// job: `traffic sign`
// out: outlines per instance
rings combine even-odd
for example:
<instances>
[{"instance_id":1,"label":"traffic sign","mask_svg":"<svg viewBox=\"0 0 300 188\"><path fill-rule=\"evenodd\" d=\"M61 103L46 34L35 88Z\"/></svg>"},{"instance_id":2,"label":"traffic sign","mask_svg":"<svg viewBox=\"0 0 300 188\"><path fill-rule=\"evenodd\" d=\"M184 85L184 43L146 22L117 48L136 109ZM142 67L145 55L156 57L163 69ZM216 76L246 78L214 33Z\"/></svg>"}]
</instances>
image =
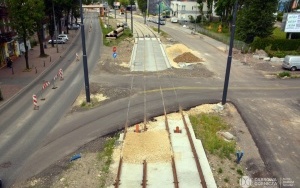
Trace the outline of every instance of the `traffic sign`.
<instances>
[{"instance_id":1,"label":"traffic sign","mask_svg":"<svg viewBox=\"0 0 300 188\"><path fill-rule=\"evenodd\" d=\"M113 54L113 58L116 58L117 57L117 53L115 51Z\"/></svg>"},{"instance_id":2,"label":"traffic sign","mask_svg":"<svg viewBox=\"0 0 300 188\"><path fill-rule=\"evenodd\" d=\"M117 49L114 45L113 50L113 52L116 52Z\"/></svg>"}]
</instances>

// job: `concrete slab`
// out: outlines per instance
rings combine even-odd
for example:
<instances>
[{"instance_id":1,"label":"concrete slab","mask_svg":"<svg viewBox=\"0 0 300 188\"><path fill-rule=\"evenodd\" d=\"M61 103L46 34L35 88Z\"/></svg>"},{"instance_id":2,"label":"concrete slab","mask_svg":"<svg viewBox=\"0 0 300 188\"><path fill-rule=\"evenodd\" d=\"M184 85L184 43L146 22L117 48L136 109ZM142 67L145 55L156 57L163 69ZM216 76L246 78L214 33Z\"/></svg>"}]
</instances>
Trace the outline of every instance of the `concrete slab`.
<instances>
[{"instance_id":1,"label":"concrete slab","mask_svg":"<svg viewBox=\"0 0 300 188\"><path fill-rule=\"evenodd\" d=\"M152 71L150 72L165 70L171 67L166 54L162 45L159 39L153 38L138 38L140 39L136 39L136 42L134 46L131 60L130 65L131 63L131 71Z\"/></svg>"},{"instance_id":2,"label":"concrete slab","mask_svg":"<svg viewBox=\"0 0 300 188\"><path fill-rule=\"evenodd\" d=\"M147 184L147 188L156 188L160 187L169 188L174 188L174 182L172 172L172 167L171 163L149 163L147 166L147 171L148 169L147 175L148 179Z\"/></svg>"},{"instance_id":3,"label":"concrete slab","mask_svg":"<svg viewBox=\"0 0 300 188\"><path fill-rule=\"evenodd\" d=\"M179 116L173 116L168 119L170 131L170 137L172 145L172 149L176 167L178 180L179 182L179 187L198 188L202 188L201 182L195 162L194 158L183 122ZM151 163L147 162L147 187L155 188L160 187L168 188L174 187L174 183L172 171L172 166L171 162L165 162ZM121 176L120 187L126 188L129 187L141 187L143 171L143 164L137 164L123 163ZM196 139L191 124L187 115L185 115L185 118L192 136L203 172L206 183L208 188L217 188L216 184L202 145L201 141ZM151 131L165 130L165 125L162 117L156 124L148 130ZM173 133L177 126L183 132L179 133ZM117 162L114 168L117 169ZM122 140L120 137L120 141Z\"/></svg>"},{"instance_id":4,"label":"concrete slab","mask_svg":"<svg viewBox=\"0 0 300 188\"><path fill-rule=\"evenodd\" d=\"M120 179L121 179L119 188L120 187L121 188L137 187L141 187L143 170L143 165L141 164L137 164L123 163L122 167L122 171Z\"/></svg>"}]
</instances>

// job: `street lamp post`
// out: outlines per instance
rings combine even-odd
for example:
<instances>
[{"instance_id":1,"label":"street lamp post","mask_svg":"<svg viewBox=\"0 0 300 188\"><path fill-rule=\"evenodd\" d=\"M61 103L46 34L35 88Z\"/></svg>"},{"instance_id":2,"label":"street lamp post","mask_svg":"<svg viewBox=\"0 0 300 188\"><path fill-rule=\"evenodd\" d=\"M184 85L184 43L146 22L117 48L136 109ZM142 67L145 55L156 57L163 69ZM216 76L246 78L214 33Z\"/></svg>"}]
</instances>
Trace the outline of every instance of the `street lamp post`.
<instances>
[{"instance_id":1,"label":"street lamp post","mask_svg":"<svg viewBox=\"0 0 300 188\"><path fill-rule=\"evenodd\" d=\"M132 1L131 3L131 32L133 35L133 21L132 8Z\"/></svg>"},{"instance_id":2,"label":"street lamp post","mask_svg":"<svg viewBox=\"0 0 300 188\"><path fill-rule=\"evenodd\" d=\"M52 1L52 7L54 22L54 26L56 38L56 42L57 54L59 52L58 47L57 36L58 36L57 32L57 28L56 23L55 14L53 0Z\"/></svg>"},{"instance_id":3,"label":"street lamp post","mask_svg":"<svg viewBox=\"0 0 300 188\"><path fill-rule=\"evenodd\" d=\"M161 2L159 2L158 10L159 8L158 12L159 14L158 21L158 33L160 33L160 6Z\"/></svg>"},{"instance_id":4,"label":"street lamp post","mask_svg":"<svg viewBox=\"0 0 300 188\"><path fill-rule=\"evenodd\" d=\"M230 71L232 58L232 52L234 39L235 27L235 23L237 11L237 4L238 6L237 0L236 0L234 9L233 14L232 25L230 41L228 56L227 63L225 78L223 92L222 100L222 104L223 106L226 102L228 88L229 82Z\"/></svg>"},{"instance_id":5,"label":"street lamp post","mask_svg":"<svg viewBox=\"0 0 300 188\"><path fill-rule=\"evenodd\" d=\"M85 36L83 20L83 15L82 0L80 0L80 7L81 23L81 33L82 43L83 59L84 76L85 84L86 98L86 102L89 103L90 103L90 95L89 82L88 71L87 58L86 51Z\"/></svg>"},{"instance_id":6,"label":"street lamp post","mask_svg":"<svg viewBox=\"0 0 300 188\"><path fill-rule=\"evenodd\" d=\"M147 17L149 17L149 0L147 0Z\"/></svg>"}]
</instances>

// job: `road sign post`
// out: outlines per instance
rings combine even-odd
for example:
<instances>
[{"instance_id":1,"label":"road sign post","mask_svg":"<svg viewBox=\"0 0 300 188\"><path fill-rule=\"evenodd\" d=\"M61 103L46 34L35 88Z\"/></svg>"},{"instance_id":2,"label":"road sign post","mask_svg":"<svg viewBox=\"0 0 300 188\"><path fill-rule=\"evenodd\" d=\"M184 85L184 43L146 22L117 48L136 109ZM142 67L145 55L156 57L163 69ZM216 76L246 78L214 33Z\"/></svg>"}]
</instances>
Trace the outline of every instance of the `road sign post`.
<instances>
[{"instance_id":1,"label":"road sign post","mask_svg":"<svg viewBox=\"0 0 300 188\"><path fill-rule=\"evenodd\" d=\"M113 52L113 55L112 55L114 59L114 64L115 62L115 60L117 56L117 53L115 52Z\"/></svg>"}]
</instances>

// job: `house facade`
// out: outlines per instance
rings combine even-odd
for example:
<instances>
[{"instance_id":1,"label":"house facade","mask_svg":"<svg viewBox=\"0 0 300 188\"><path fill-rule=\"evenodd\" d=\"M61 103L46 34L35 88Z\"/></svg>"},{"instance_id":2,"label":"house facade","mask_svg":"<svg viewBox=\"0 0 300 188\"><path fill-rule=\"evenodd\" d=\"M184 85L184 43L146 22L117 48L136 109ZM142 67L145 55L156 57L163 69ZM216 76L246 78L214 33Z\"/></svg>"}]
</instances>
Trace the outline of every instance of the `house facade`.
<instances>
[{"instance_id":1,"label":"house facade","mask_svg":"<svg viewBox=\"0 0 300 188\"><path fill-rule=\"evenodd\" d=\"M8 11L6 6L2 4L0 4L0 18L1 22L0 27L0 66L2 66L6 64L6 57L11 57L19 55L19 52L18 43L16 40L16 35L17 37L16 31L15 33L9 25L8 27L9 20L8 15Z\"/></svg>"},{"instance_id":2,"label":"house facade","mask_svg":"<svg viewBox=\"0 0 300 188\"><path fill-rule=\"evenodd\" d=\"M195 19L198 15L200 15L199 5L196 0L184 1L177 0L179 1L171 1L170 4L170 8L172 9L171 16L178 18L178 20L188 21L191 16ZM204 1L203 4L203 14L206 15L208 11L206 1ZM215 16L216 16L215 12L214 11L214 6L212 9L212 15Z\"/></svg>"}]
</instances>

